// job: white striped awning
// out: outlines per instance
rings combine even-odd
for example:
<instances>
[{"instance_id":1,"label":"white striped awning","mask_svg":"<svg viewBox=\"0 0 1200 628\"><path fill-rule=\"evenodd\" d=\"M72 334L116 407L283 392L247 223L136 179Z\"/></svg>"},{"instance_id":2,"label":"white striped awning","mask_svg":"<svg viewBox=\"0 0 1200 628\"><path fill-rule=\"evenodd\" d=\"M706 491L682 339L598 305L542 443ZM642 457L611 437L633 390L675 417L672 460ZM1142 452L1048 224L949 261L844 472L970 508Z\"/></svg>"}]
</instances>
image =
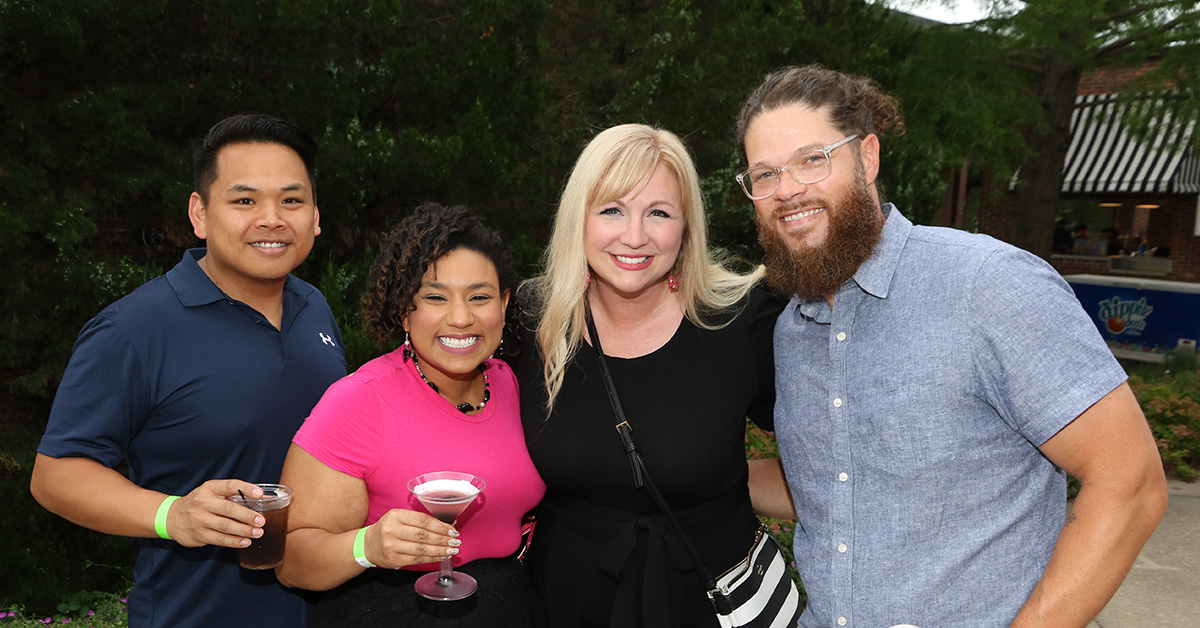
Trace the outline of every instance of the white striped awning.
<instances>
[{"instance_id":1,"label":"white striped awning","mask_svg":"<svg viewBox=\"0 0 1200 628\"><path fill-rule=\"evenodd\" d=\"M1153 125L1161 130L1150 140L1135 139L1122 127L1121 118L1129 105L1117 103L1116 94L1077 96L1071 123L1071 137L1063 170L1062 193L1145 193L1190 194L1200 193L1200 161L1189 146L1196 124L1195 120L1177 124L1169 112Z\"/></svg>"}]
</instances>

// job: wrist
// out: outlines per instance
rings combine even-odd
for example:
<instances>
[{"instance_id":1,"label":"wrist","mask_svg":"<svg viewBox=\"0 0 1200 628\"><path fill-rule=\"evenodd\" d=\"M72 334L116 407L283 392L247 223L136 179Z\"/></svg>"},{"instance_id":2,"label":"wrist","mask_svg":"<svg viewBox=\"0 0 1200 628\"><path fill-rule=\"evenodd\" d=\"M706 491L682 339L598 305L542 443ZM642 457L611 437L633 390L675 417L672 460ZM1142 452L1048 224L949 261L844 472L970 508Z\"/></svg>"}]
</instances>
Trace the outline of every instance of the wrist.
<instances>
[{"instance_id":1,"label":"wrist","mask_svg":"<svg viewBox=\"0 0 1200 628\"><path fill-rule=\"evenodd\" d=\"M365 557L365 537L367 530L372 526L365 526L356 533L353 545L353 555L356 563L365 568L373 568L377 566Z\"/></svg>"},{"instance_id":2,"label":"wrist","mask_svg":"<svg viewBox=\"0 0 1200 628\"><path fill-rule=\"evenodd\" d=\"M160 538L167 540L172 540L167 530L167 518L171 506L175 501L179 499L179 496L167 496L160 504L155 516L154 523L154 527L155 531Z\"/></svg>"}]
</instances>

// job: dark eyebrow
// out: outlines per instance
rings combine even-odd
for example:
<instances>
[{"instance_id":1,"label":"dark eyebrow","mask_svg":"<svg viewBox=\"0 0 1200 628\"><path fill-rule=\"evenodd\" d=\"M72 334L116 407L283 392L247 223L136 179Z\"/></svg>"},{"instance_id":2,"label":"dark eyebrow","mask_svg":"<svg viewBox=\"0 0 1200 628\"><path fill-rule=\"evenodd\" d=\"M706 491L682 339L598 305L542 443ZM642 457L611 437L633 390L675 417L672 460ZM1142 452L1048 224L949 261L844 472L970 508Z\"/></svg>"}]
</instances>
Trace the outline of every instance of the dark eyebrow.
<instances>
[{"instance_id":1,"label":"dark eyebrow","mask_svg":"<svg viewBox=\"0 0 1200 628\"><path fill-rule=\"evenodd\" d=\"M245 193L255 193L260 191L259 189L251 185L243 183L234 183L229 189L229 191ZM307 188L301 183L297 182L280 188L281 191L303 191Z\"/></svg>"},{"instance_id":2,"label":"dark eyebrow","mask_svg":"<svg viewBox=\"0 0 1200 628\"><path fill-rule=\"evenodd\" d=\"M492 283L484 281L486 282L478 282L467 285L467 290L477 290L494 287ZM436 281L425 282L423 285L431 288L442 290L448 290L449 288L446 284Z\"/></svg>"}]
</instances>

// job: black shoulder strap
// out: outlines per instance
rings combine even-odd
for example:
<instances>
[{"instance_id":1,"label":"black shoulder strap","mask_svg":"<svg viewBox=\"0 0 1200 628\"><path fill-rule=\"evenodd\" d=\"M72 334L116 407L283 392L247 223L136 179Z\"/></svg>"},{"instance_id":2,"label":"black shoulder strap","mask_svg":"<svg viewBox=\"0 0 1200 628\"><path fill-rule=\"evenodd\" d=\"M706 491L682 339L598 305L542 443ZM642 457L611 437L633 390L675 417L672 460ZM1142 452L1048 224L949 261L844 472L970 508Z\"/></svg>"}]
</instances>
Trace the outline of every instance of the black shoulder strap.
<instances>
[{"instance_id":1,"label":"black shoulder strap","mask_svg":"<svg viewBox=\"0 0 1200 628\"><path fill-rule=\"evenodd\" d=\"M726 615L732 612L729 601L718 588L715 581L706 568L702 559L686 535L670 508L650 477L643 461L632 438L632 430L625 415L609 370L594 322L589 308L586 314L587 326L591 341L617 422L616 427L630 461L634 478L634 486L639 489L645 486L665 516L669 526L688 552L711 597L717 612Z\"/></svg>"}]
</instances>

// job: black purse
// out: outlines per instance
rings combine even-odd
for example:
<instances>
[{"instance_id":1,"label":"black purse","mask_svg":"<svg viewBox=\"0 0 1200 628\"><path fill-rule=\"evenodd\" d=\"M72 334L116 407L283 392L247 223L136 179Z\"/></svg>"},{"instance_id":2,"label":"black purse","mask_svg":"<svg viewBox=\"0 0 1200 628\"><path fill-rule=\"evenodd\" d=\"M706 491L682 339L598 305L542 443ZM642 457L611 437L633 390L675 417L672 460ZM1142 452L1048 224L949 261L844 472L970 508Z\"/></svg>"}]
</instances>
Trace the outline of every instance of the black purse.
<instances>
[{"instance_id":1,"label":"black purse","mask_svg":"<svg viewBox=\"0 0 1200 628\"><path fill-rule=\"evenodd\" d=\"M646 488L662 511L672 532L677 536L693 561L722 627L779 628L792 628L796 626L802 610L799 606L799 594L795 583L788 575L780 547L764 526L760 525L747 557L714 579L650 477L632 437L632 430L626 418L609 371L592 317L589 310L586 319L591 341L617 422L616 427L631 464L635 488Z\"/></svg>"}]
</instances>

